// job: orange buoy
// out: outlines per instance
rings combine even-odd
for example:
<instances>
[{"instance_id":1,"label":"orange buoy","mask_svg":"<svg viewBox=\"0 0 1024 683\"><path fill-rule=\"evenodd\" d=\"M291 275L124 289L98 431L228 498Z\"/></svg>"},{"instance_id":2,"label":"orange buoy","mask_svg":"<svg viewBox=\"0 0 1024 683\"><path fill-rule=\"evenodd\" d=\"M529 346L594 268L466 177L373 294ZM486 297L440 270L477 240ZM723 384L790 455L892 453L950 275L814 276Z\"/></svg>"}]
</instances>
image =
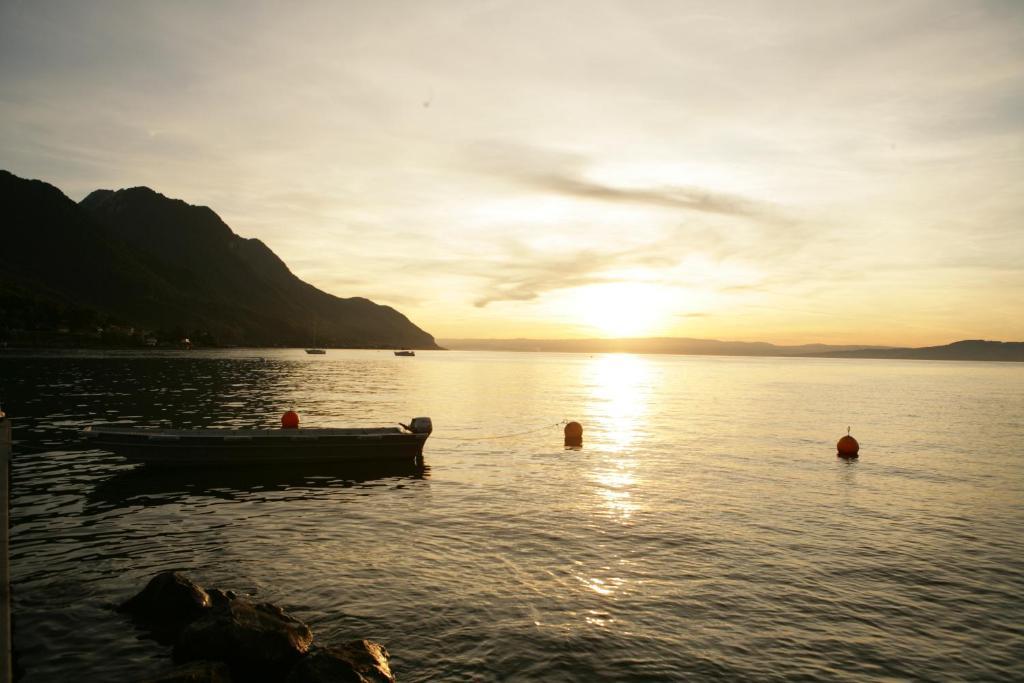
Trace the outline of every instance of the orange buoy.
<instances>
[{"instance_id":1,"label":"orange buoy","mask_svg":"<svg viewBox=\"0 0 1024 683\"><path fill-rule=\"evenodd\" d=\"M856 439L849 434L850 429L848 426L848 433L839 439L837 443L837 454L841 457L854 458L858 456L859 448L859 444Z\"/></svg>"},{"instance_id":2,"label":"orange buoy","mask_svg":"<svg viewBox=\"0 0 1024 683\"><path fill-rule=\"evenodd\" d=\"M565 445L567 447L582 447L582 437L583 429L580 423L573 421L568 423L567 423L564 429Z\"/></svg>"},{"instance_id":3,"label":"orange buoy","mask_svg":"<svg viewBox=\"0 0 1024 683\"><path fill-rule=\"evenodd\" d=\"M281 418L281 427L284 429L297 429L299 426L299 416L294 410L289 410L283 414Z\"/></svg>"}]
</instances>

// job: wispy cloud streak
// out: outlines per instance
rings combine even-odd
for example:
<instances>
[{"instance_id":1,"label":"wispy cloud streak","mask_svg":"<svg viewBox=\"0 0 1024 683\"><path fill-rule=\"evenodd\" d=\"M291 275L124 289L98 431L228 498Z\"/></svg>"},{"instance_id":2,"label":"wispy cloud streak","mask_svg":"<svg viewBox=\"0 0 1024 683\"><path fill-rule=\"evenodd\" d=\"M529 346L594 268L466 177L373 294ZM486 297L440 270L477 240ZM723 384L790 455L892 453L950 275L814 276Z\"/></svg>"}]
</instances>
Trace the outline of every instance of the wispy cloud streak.
<instances>
[{"instance_id":1,"label":"wispy cloud streak","mask_svg":"<svg viewBox=\"0 0 1024 683\"><path fill-rule=\"evenodd\" d=\"M605 252L585 250L568 257L552 257L515 245L508 250L518 253L516 258L490 264L483 269L476 269L474 273L489 280L484 293L473 302L476 307L484 307L491 303L502 301L530 301L549 291L620 281L614 272L632 269L646 269L651 273L674 264L677 258L666 254L657 244L625 250Z\"/></svg>"},{"instance_id":2,"label":"wispy cloud streak","mask_svg":"<svg viewBox=\"0 0 1024 683\"><path fill-rule=\"evenodd\" d=\"M707 188L682 185L638 187L622 187L597 181L587 176L588 159L580 155L499 142L474 144L470 151L472 168L532 190L597 201L636 204L731 216L777 220L785 220L778 208L770 203Z\"/></svg>"}]
</instances>

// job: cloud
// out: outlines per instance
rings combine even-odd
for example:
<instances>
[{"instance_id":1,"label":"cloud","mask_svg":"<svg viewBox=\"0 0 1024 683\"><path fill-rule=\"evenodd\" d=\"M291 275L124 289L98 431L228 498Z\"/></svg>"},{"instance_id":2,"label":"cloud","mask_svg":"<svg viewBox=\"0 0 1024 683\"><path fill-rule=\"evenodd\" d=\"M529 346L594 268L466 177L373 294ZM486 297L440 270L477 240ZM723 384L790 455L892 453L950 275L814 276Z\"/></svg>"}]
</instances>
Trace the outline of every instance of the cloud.
<instances>
[{"instance_id":1,"label":"cloud","mask_svg":"<svg viewBox=\"0 0 1024 683\"><path fill-rule=\"evenodd\" d=\"M705 189L690 187L660 187L633 189L618 188L577 177L539 174L532 179L536 188L584 198L607 201L646 204L703 212L740 216L756 216L764 213L764 209L750 200L722 193L715 193Z\"/></svg>"},{"instance_id":2,"label":"cloud","mask_svg":"<svg viewBox=\"0 0 1024 683\"><path fill-rule=\"evenodd\" d=\"M549 291L617 281L621 279L610 274L616 270L631 268L650 268L665 267L674 263L675 259L666 256L656 248L644 248L602 253L589 250L580 252L570 257L547 258L533 251L523 254L523 247L514 246L509 250L520 252L520 258L489 264L486 270L476 272L490 280L485 293L474 301L474 305L481 308L498 301L527 301L535 299L543 293Z\"/></svg>"},{"instance_id":3,"label":"cloud","mask_svg":"<svg viewBox=\"0 0 1024 683\"><path fill-rule=\"evenodd\" d=\"M588 178L585 171L592 163L583 155L501 142L481 142L470 146L468 157L473 171L481 171L532 190L597 201L636 204L731 216L776 220L785 220L778 207L766 202L706 188L682 185L674 186L618 187Z\"/></svg>"},{"instance_id":4,"label":"cloud","mask_svg":"<svg viewBox=\"0 0 1024 683\"><path fill-rule=\"evenodd\" d=\"M607 273L610 268L643 264L654 265L650 256L631 252L611 253L599 253L592 251L584 251L567 258L544 258L537 254L533 254L513 260L504 260L491 265L481 273L490 281L483 294L472 303L479 308L498 301L529 301L538 297L545 292L614 281Z\"/></svg>"},{"instance_id":5,"label":"cloud","mask_svg":"<svg viewBox=\"0 0 1024 683\"><path fill-rule=\"evenodd\" d=\"M705 287L713 280L721 291L756 291L764 283L799 282L807 277L806 270L794 265L809 248L824 249L831 240L817 223L790 215L779 205L713 189L685 186L618 187L587 177L587 169L594 164L584 155L555 149L492 141L473 144L465 152L463 160L473 174L529 190L592 201L668 209L667 219L641 213L621 225L622 234L617 240L604 240L572 254L550 254L516 243L501 246L501 257L483 267L471 266L472 276L485 279L481 293L472 300L478 309L499 301L531 301L551 291L608 283L642 279L668 286ZM739 272L759 272L753 282ZM708 263L719 272L707 280ZM688 273L686 263L695 256L695 269ZM730 286L731 272L742 281ZM579 230L579 217L570 218ZM612 227L602 225L601 231L606 234ZM642 231L648 238L637 243Z\"/></svg>"},{"instance_id":6,"label":"cloud","mask_svg":"<svg viewBox=\"0 0 1024 683\"><path fill-rule=\"evenodd\" d=\"M786 214L782 207L755 199L701 187L681 186L618 187L587 177L587 169L593 164L585 155L556 149L493 141L475 143L465 150L463 161L475 177L483 176L527 190L601 202L638 205L678 211L678 219L660 225L639 213L637 220L656 233L637 245L633 225L622 224L623 236L618 240L605 240L606 248L587 248L569 256L545 254L519 243L502 247L500 260L473 269L473 276L485 279L482 293L473 300L477 308L501 301L531 301L550 291L630 280L621 273L647 272L646 278L670 285L702 286L699 276L679 272L679 267L692 255L699 255L719 264L729 261L760 265L767 259L772 262L764 277L799 281L805 274L781 274L787 263L799 257L805 247L823 239L814 225ZM738 290L757 290L760 281L737 285ZM633 246L615 249L628 235Z\"/></svg>"}]
</instances>

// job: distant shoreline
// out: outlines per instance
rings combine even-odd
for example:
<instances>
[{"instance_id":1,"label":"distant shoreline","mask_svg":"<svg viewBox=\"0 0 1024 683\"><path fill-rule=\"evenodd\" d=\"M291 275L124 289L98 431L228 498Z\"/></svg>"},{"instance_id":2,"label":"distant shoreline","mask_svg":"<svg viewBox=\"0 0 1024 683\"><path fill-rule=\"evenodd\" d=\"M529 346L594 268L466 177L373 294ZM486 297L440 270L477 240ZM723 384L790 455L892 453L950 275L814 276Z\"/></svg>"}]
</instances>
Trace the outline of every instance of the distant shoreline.
<instances>
[{"instance_id":1,"label":"distant shoreline","mask_svg":"<svg viewBox=\"0 0 1024 683\"><path fill-rule=\"evenodd\" d=\"M923 360L1016 363L1024 363L1024 342L1007 342L967 340L936 347L907 348L895 347L850 347L819 345L791 347L754 342L719 342L715 340L663 339L576 340L530 340L524 339L502 340L478 339L439 340L441 346L431 349L414 349L418 351L470 351L536 353L670 355L720 357L896 360ZM266 350L303 350L301 346L244 345L232 346L137 346L99 345L31 346L0 346L0 357L6 354L60 352L132 352L160 354L169 352L182 353L209 351ZM330 346L325 348L329 351L357 350L391 352L394 347Z\"/></svg>"},{"instance_id":2,"label":"distant shoreline","mask_svg":"<svg viewBox=\"0 0 1024 683\"><path fill-rule=\"evenodd\" d=\"M713 340L681 338L637 338L633 339L568 339L556 340L526 339L439 339L438 343L451 350L587 353L616 353L756 357L784 357L913 360L935 360L1009 362L1024 362L1024 342L1006 342L982 340L962 340L945 345L921 348L812 344L793 346L785 346L759 342L733 342Z\"/></svg>"},{"instance_id":3,"label":"distant shoreline","mask_svg":"<svg viewBox=\"0 0 1024 683\"><path fill-rule=\"evenodd\" d=\"M223 350L303 350L308 347L285 345L194 345L189 347L177 345L161 345L155 346L133 345L9 345L0 347L0 356L5 352L16 351L124 351L151 352L155 353L173 351L177 352ZM320 346L327 350L354 350L385 351L389 352L400 349L405 349L419 351L444 351L449 349L439 347L425 348L401 346Z\"/></svg>"}]
</instances>

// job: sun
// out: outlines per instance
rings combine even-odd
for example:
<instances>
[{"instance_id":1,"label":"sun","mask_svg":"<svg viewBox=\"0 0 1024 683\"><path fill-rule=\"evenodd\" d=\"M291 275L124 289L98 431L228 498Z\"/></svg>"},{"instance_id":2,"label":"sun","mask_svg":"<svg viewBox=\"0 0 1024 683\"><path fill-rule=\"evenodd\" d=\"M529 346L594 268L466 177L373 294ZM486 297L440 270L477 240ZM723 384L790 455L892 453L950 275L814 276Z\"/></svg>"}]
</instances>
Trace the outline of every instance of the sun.
<instances>
[{"instance_id":1,"label":"sun","mask_svg":"<svg viewBox=\"0 0 1024 683\"><path fill-rule=\"evenodd\" d=\"M581 287L571 294L576 316L583 325L606 337L634 337L654 335L669 326L671 311L668 291L656 285L644 283L608 283Z\"/></svg>"}]
</instances>

